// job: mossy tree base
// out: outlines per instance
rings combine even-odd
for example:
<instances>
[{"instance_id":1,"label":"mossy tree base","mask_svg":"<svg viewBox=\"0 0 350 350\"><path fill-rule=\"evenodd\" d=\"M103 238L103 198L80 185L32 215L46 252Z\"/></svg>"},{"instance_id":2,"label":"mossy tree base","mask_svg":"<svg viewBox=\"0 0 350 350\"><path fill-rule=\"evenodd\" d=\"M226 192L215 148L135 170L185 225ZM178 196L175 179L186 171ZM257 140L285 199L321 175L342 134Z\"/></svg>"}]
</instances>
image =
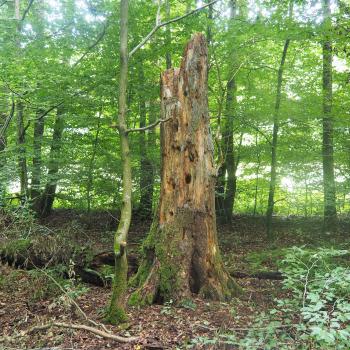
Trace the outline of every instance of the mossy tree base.
<instances>
[{"instance_id":1,"label":"mossy tree base","mask_svg":"<svg viewBox=\"0 0 350 350\"><path fill-rule=\"evenodd\" d=\"M203 35L197 33L187 46L180 69L169 69L162 75L161 84L162 118L169 121L162 124L161 131L162 159L161 190L158 212L144 246L144 257L133 283L137 288L129 300L129 304L148 304L170 300L176 301L191 298L193 293L212 299L227 300L237 293L240 289L225 270L220 255L217 240L214 195L216 172L213 159L213 146L210 133L207 94L207 54L206 41Z\"/></svg>"},{"instance_id":2,"label":"mossy tree base","mask_svg":"<svg viewBox=\"0 0 350 350\"><path fill-rule=\"evenodd\" d=\"M106 321L112 324L116 324L126 322L128 318L125 309L126 300L125 299L125 293L127 286L127 276L128 266L127 261L126 252L123 248L121 256L116 256L115 261L115 270L113 283L112 290L112 295L110 303L105 318Z\"/></svg>"},{"instance_id":3,"label":"mossy tree base","mask_svg":"<svg viewBox=\"0 0 350 350\"><path fill-rule=\"evenodd\" d=\"M161 303L172 300L178 302L191 298L194 293L206 298L216 300L226 301L239 293L240 288L224 269L218 249L217 244L211 241L213 231L207 231L208 222L203 214L189 210L180 210L174 217L174 221L161 227L156 220L143 247L144 258L136 276L131 283L138 289L130 296L129 305L148 305L154 303Z\"/></svg>"}]
</instances>

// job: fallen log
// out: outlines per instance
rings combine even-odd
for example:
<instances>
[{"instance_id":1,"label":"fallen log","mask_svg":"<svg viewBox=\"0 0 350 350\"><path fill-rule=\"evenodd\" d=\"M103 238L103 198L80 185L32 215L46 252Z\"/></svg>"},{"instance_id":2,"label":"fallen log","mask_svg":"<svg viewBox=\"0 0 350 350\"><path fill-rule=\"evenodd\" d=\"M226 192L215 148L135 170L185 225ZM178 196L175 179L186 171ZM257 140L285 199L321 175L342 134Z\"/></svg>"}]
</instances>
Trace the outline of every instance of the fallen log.
<instances>
[{"instance_id":1,"label":"fallen log","mask_svg":"<svg viewBox=\"0 0 350 350\"><path fill-rule=\"evenodd\" d=\"M277 271L259 271L251 274L243 272L235 271L234 271L230 273L231 276L235 278L252 278L270 280L283 280L284 278L283 274L281 272Z\"/></svg>"},{"instance_id":2,"label":"fallen log","mask_svg":"<svg viewBox=\"0 0 350 350\"><path fill-rule=\"evenodd\" d=\"M111 284L114 262L114 255L112 251L99 252L94 254L83 249L78 253L72 250L63 254L56 252L55 256L46 252L37 251L31 242L26 240L11 241L7 244L0 246L0 262L19 268L29 270L40 268L53 268L58 265L62 264L67 266L73 262L74 270L75 275L80 278L83 282L103 287L109 286ZM128 274L129 276L135 273L138 267L138 256L134 253L128 253ZM69 277L67 273L63 273L64 277Z\"/></svg>"}]
</instances>

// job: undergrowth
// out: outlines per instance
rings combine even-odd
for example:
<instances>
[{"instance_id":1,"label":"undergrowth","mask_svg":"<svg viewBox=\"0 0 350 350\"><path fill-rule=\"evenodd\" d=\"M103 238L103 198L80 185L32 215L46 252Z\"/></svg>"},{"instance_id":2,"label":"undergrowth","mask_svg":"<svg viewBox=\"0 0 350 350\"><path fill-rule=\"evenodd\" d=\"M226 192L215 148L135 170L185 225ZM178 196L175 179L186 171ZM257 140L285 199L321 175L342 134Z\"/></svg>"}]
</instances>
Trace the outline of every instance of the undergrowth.
<instances>
[{"instance_id":1,"label":"undergrowth","mask_svg":"<svg viewBox=\"0 0 350 350\"><path fill-rule=\"evenodd\" d=\"M193 348L197 345L208 346L216 348L224 348L229 345L236 349L290 350L342 349L348 350L350 346L350 287L349 250L337 250L330 248L308 249L304 247L294 247L287 250L284 258L279 264L284 276L283 287L286 291L288 296L282 299L277 299L275 308L255 319L253 325L244 330L231 330L231 332L219 333L211 338L200 337L193 340L189 346Z\"/></svg>"}]
</instances>

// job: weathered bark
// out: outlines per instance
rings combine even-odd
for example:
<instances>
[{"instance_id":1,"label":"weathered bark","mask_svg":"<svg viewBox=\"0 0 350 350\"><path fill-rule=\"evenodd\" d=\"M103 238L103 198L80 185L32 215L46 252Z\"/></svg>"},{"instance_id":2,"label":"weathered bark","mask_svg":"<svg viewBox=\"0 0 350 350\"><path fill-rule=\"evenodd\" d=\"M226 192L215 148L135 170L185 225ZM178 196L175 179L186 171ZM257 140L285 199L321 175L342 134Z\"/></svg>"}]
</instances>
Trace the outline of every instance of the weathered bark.
<instances>
[{"instance_id":1,"label":"weathered bark","mask_svg":"<svg viewBox=\"0 0 350 350\"><path fill-rule=\"evenodd\" d=\"M33 146L33 156L32 163L33 167L31 181L31 204L32 208L36 213L40 214L41 192L40 188L42 172L41 173L42 159L42 145L44 130L44 118L37 118L34 123ZM42 111L39 111L38 115L40 116Z\"/></svg>"},{"instance_id":2,"label":"weathered bark","mask_svg":"<svg viewBox=\"0 0 350 350\"><path fill-rule=\"evenodd\" d=\"M330 39L331 20L330 17L330 0L323 0L324 25L325 35L323 43L323 82L322 86L323 94L323 127L322 148L323 170L324 203L324 231L334 231L337 223L336 200L335 178L334 173L333 126L332 103L332 43Z\"/></svg>"},{"instance_id":3,"label":"weathered bark","mask_svg":"<svg viewBox=\"0 0 350 350\"><path fill-rule=\"evenodd\" d=\"M127 112L127 84L128 62L128 0L120 0L120 66L119 89L119 110L117 122L120 140L122 158L123 174L122 180L123 186L123 194L120 220L118 226L114 239L115 268L111 299L106 319L112 323L122 322L126 320L125 305L126 301L127 275L128 266L126 252L127 237L131 221L132 209L131 194L132 196L132 177L130 153L129 143L126 120Z\"/></svg>"},{"instance_id":4,"label":"weathered bark","mask_svg":"<svg viewBox=\"0 0 350 350\"><path fill-rule=\"evenodd\" d=\"M64 115L62 107L59 107L57 110L53 132L48 165L48 177L46 185L42 195L40 207L40 217L46 217L51 213L55 197L58 180L59 164L60 154L62 143L62 138L64 127Z\"/></svg>"},{"instance_id":5,"label":"weathered bark","mask_svg":"<svg viewBox=\"0 0 350 350\"><path fill-rule=\"evenodd\" d=\"M290 41L290 39L287 39L284 44L284 46L280 64L278 72L277 83L277 88L275 105L273 123L273 134L271 148L271 165L270 180L268 202L266 216L266 224L267 236L269 240L273 240L272 219L275 201L274 200L275 191L277 175L277 149L278 143L279 121L279 116L282 92L283 74L285 62Z\"/></svg>"},{"instance_id":6,"label":"weathered bark","mask_svg":"<svg viewBox=\"0 0 350 350\"><path fill-rule=\"evenodd\" d=\"M178 301L191 297L193 292L209 298L221 300L229 299L239 289L224 268L221 259L217 242L214 191L216 172L213 159L213 146L210 134L207 93L207 50L205 37L197 33L186 47L180 69L168 69L161 77L162 119L172 118L161 126L162 167L161 176L161 191L158 212L144 246L144 258L134 282L140 287L131 297L129 302L142 304L172 300Z\"/></svg>"},{"instance_id":7,"label":"weathered bark","mask_svg":"<svg viewBox=\"0 0 350 350\"><path fill-rule=\"evenodd\" d=\"M145 131L141 131L139 137L140 165L140 191L139 214L142 216L149 217L152 213L153 195L154 177L153 170L153 166L147 152L149 148L144 146L148 144L148 140L149 138ZM140 123L140 128L144 127L146 126L147 112L146 103L144 95L145 87L144 83L145 79L142 63L142 60L138 66L139 80L140 87L138 99L139 99ZM150 145L151 147L154 145Z\"/></svg>"},{"instance_id":8,"label":"weathered bark","mask_svg":"<svg viewBox=\"0 0 350 350\"><path fill-rule=\"evenodd\" d=\"M18 158L18 166L20 182L20 193L22 204L26 201L28 197L28 180L27 165L27 161L25 143L25 132L23 111L24 109L23 104L20 100L17 104L17 136Z\"/></svg>"}]
</instances>

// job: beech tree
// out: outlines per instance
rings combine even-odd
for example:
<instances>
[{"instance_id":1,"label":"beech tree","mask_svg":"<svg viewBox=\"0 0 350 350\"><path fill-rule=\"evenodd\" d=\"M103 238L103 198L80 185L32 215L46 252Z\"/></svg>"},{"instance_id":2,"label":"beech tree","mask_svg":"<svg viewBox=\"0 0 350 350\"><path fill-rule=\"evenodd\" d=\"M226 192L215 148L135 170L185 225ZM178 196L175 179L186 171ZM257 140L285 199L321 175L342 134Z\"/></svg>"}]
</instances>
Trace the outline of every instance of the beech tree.
<instances>
[{"instance_id":1,"label":"beech tree","mask_svg":"<svg viewBox=\"0 0 350 350\"><path fill-rule=\"evenodd\" d=\"M323 0L323 13L324 19L323 23L324 37L322 44L323 66L322 84L323 98L323 116L322 123L323 127L322 142L323 176L324 198L324 231L333 231L335 228L337 219L336 204L335 176L334 171L333 129L334 119L332 112L332 71L332 42L330 38L332 24L330 16L330 0Z\"/></svg>"}]
</instances>

